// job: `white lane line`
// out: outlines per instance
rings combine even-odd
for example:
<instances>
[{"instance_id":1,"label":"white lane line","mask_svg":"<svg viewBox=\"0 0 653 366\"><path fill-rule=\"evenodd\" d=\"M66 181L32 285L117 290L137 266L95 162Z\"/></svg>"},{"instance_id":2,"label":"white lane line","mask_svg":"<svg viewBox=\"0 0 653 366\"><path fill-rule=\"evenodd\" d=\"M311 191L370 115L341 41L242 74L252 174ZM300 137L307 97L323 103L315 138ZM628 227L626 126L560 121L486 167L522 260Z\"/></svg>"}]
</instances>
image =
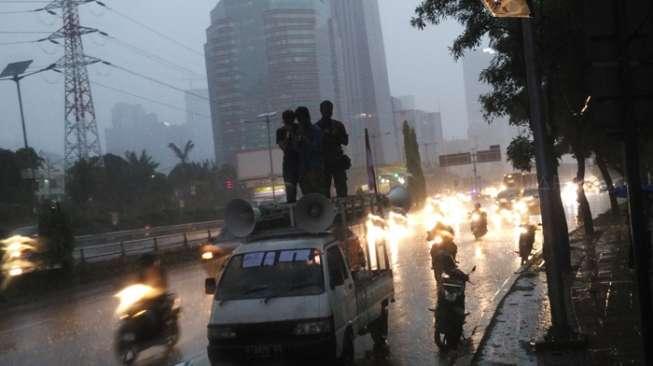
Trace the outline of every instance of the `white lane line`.
<instances>
[{"instance_id":1,"label":"white lane line","mask_svg":"<svg viewBox=\"0 0 653 366\"><path fill-rule=\"evenodd\" d=\"M17 332L44 324L52 321L52 319L47 319L43 320L37 321L31 323L25 324L18 327L8 329L0 331L0 335Z\"/></svg>"}]
</instances>

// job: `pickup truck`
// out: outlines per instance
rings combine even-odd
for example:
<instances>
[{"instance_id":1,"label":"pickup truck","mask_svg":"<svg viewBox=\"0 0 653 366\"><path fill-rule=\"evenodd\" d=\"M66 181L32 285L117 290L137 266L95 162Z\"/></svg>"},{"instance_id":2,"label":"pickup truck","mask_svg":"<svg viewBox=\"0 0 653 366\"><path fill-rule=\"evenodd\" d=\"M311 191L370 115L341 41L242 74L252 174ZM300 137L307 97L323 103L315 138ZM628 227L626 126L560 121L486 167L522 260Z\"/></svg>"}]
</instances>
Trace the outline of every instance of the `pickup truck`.
<instances>
[{"instance_id":1,"label":"pickup truck","mask_svg":"<svg viewBox=\"0 0 653 366\"><path fill-rule=\"evenodd\" d=\"M354 357L354 340L359 335L371 333L375 344L385 344L388 328L388 307L394 297L393 276L384 242L365 247L366 259L352 271L349 264L361 259L351 260L345 255L350 251L346 245L352 238L340 240L332 233L310 234L302 232L282 231L277 234L270 233L242 244L236 249L217 278L206 278L205 291L214 297L208 329L208 356L212 366L224 361L238 361L268 359L330 360L329 364L352 364ZM357 235L348 229L348 235Z\"/></svg>"}]
</instances>

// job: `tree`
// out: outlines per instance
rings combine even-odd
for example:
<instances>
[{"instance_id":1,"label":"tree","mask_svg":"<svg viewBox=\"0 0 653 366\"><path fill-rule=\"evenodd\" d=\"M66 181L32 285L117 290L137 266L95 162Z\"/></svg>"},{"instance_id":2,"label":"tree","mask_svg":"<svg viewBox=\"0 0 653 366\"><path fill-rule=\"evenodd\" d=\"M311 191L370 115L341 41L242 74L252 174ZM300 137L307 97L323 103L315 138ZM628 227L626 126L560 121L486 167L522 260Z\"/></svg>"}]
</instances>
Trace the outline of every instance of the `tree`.
<instances>
[{"instance_id":1,"label":"tree","mask_svg":"<svg viewBox=\"0 0 653 366\"><path fill-rule=\"evenodd\" d=\"M404 121L402 129L404 138L405 153L406 159L406 167L409 174L408 183L408 189L411 195L411 199L419 205L423 203L426 197L426 187L425 180L422 169L422 165L415 130L409 126L408 122Z\"/></svg>"},{"instance_id":2,"label":"tree","mask_svg":"<svg viewBox=\"0 0 653 366\"><path fill-rule=\"evenodd\" d=\"M194 147L194 143L190 140L186 142L185 146L181 149L174 143L169 143L168 147L172 150L176 157L180 160L180 164L182 165L186 165L188 161L188 158L190 153Z\"/></svg>"},{"instance_id":3,"label":"tree","mask_svg":"<svg viewBox=\"0 0 653 366\"><path fill-rule=\"evenodd\" d=\"M507 148L507 160L512 163L513 168L519 171L525 171L530 172L532 169L535 156L535 147L533 142L527 136L521 135L513 139Z\"/></svg>"},{"instance_id":4,"label":"tree","mask_svg":"<svg viewBox=\"0 0 653 366\"><path fill-rule=\"evenodd\" d=\"M592 153L596 145L593 136L587 134L588 128L587 118L583 117L588 93L585 88L583 63L578 61L585 59L584 38L583 29L577 25L576 19L580 19L578 5L574 2L554 0L536 2L538 17L532 21L537 35L536 46L539 50L538 57L545 97L544 104L547 116L546 141L552 152L555 146L563 148L574 156L578 164L576 179L579 183L578 197L580 214L588 231L592 229L592 219L582 185L585 172L584 162ZM529 109L523 48L521 22L514 19L495 19L484 9L481 0L423 0L418 8L412 21L413 25L423 29L428 23L437 24L449 17L457 19L464 27L463 33L455 39L451 48L454 58L461 58L466 50L478 47L486 37L496 53L489 67L481 73L480 80L489 84L493 89L480 98L486 120L491 123L496 117L507 116L511 124L530 128ZM556 216L565 217L562 208L555 204ZM555 156L551 156L549 161L556 161Z\"/></svg>"}]
</instances>

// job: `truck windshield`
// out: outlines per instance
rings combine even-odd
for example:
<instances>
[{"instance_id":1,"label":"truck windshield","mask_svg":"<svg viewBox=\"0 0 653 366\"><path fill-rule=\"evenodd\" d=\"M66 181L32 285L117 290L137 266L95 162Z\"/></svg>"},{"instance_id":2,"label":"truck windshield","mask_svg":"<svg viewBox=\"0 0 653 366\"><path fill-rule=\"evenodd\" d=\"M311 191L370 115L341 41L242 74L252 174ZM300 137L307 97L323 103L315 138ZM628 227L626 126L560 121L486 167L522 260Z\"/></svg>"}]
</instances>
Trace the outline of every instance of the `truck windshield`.
<instances>
[{"instance_id":1,"label":"truck windshield","mask_svg":"<svg viewBox=\"0 0 653 366\"><path fill-rule=\"evenodd\" d=\"M233 256L223 274L214 299L221 301L240 299L263 298L314 295L324 292L324 279L321 261L320 252L315 249L294 249L287 250L256 252L237 255Z\"/></svg>"}]
</instances>

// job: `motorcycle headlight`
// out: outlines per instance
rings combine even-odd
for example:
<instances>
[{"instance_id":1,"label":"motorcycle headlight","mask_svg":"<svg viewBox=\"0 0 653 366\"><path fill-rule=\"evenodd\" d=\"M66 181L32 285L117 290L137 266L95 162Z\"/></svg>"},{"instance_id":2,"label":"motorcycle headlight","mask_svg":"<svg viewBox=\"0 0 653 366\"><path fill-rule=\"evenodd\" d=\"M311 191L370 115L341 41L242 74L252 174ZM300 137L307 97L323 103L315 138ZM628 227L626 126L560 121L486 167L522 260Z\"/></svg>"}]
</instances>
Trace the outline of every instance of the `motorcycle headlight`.
<instances>
[{"instance_id":1,"label":"motorcycle headlight","mask_svg":"<svg viewBox=\"0 0 653 366\"><path fill-rule=\"evenodd\" d=\"M201 258L204 260L210 260L214 257L212 252L208 251L203 253L202 252Z\"/></svg>"},{"instance_id":2,"label":"motorcycle headlight","mask_svg":"<svg viewBox=\"0 0 653 366\"><path fill-rule=\"evenodd\" d=\"M442 236L437 235L433 240L435 244L442 244L443 240Z\"/></svg>"},{"instance_id":3,"label":"motorcycle headlight","mask_svg":"<svg viewBox=\"0 0 653 366\"><path fill-rule=\"evenodd\" d=\"M480 215L476 213L474 213L471 218L473 222L476 222L480 220Z\"/></svg>"},{"instance_id":4,"label":"motorcycle headlight","mask_svg":"<svg viewBox=\"0 0 653 366\"><path fill-rule=\"evenodd\" d=\"M236 334L232 328L228 326L209 326L208 331L208 336L209 340L216 339L231 339L236 337Z\"/></svg>"},{"instance_id":5,"label":"motorcycle headlight","mask_svg":"<svg viewBox=\"0 0 653 366\"><path fill-rule=\"evenodd\" d=\"M331 325L330 319L321 319L323 320L310 321L298 323L293 331L293 335L311 335L328 333L332 330Z\"/></svg>"}]
</instances>

